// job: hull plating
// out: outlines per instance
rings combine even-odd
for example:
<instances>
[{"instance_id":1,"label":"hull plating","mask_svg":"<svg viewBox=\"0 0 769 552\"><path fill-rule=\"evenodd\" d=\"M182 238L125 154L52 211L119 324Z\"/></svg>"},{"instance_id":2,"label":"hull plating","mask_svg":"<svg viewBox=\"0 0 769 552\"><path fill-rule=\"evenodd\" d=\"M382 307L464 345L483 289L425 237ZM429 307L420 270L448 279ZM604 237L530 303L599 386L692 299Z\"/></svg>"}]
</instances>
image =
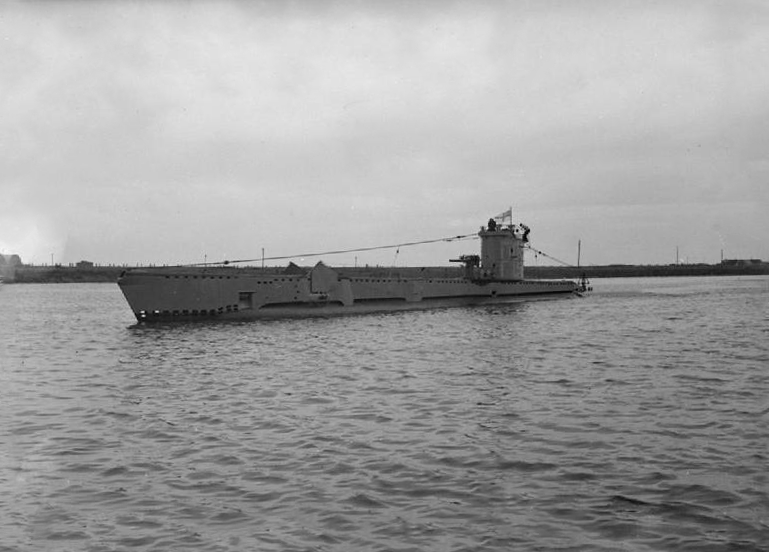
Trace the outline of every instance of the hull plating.
<instances>
[{"instance_id":1,"label":"hull plating","mask_svg":"<svg viewBox=\"0 0 769 552\"><path fill-rule=\"evenodd\" d=\"M157 322L173 320L290 318L318 317L506 303L562 297L576 292L576 283L569 281L474 281L458 278L405 279L366 277L342 277L327 267L317 268L305 275L266 275L234 269L150 269L129 271L121 277L118 283L137 319L142 322Z\"/></svg>"}]
</instances>

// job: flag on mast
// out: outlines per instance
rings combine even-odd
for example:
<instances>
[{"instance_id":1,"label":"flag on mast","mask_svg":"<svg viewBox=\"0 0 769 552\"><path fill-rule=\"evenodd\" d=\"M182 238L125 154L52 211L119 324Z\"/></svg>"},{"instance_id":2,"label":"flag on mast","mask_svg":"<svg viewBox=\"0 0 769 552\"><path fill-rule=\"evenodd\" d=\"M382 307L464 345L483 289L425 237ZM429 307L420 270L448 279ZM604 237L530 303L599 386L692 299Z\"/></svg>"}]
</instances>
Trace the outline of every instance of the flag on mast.
<instances>
[{"instance_id":1,"label":"flag on mast","mask_svg":"<svg viewBox=\"0 0 769 552\"><path fill-rule=\"evenodd\" d=\"M505 222L505 220L509 219L510 224L512 224L512 207L509 208L509 209L498 215L494 217L494 219L500 221L503 225Z\"/></svg>"}]
</instances>

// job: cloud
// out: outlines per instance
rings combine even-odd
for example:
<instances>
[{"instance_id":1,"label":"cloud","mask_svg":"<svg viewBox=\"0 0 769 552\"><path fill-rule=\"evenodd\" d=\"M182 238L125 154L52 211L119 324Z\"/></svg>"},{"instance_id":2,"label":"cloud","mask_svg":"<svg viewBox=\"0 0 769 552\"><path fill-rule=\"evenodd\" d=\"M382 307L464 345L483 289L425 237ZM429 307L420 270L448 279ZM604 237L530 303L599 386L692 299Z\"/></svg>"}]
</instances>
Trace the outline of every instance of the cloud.
<instances>
[{"instance_id":1,"label":"cloud","mask_svg":"<svg viewBox=\"0 0 769 552\"><path fill-rule=\"evenodd\" d=\"M10 213L2 213L2 235L0 235L0 253L7 254L20 254L23 262L29 262L33 259L40 263L50 263L53 255L53 262L60 262L65 243L65 239L58 233L49 220L42 216L21 215Z\"/></svg>"},{"instance_id":2,"label":"cloud","mask_svg":"<svg viewBox=\"0 0 769 552\"><path fill-rule=\"evenodd\" d=\"M0 77L10 84L0 106L3 187L17 212L50 222L57 233L70 239L69 255L112 261L183 259L210 249L246 252L268 240L270 249L307 251L306 232L290 238L289 223L302 225L320 245L350 246L433 237L462 226L472 228L508 204L555 227L547 230L566 236L570 210L629 207L633 224L643 225L644 208L742 204L767 200L764 116L769 77L764 60L769 41L763 30L768 10L751 2L691 4L589 3L578 8L558 3L400 3L314 2L120 3L35 2L15 5L0 23L3 36ZM615 221L611 233L630 232ZM624 250L607 248L606 261Z\"/></svg>"}]
</instances>

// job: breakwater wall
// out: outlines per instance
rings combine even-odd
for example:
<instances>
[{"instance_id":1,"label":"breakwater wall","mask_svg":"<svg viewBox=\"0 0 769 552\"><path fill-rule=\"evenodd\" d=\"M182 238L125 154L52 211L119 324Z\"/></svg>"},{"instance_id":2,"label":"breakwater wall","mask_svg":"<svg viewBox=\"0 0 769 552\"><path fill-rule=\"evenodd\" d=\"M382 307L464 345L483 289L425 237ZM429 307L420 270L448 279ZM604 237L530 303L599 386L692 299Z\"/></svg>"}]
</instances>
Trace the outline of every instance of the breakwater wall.
<instances>
[{"instance_id":1,"label":"breakwater wall","mask_svg":"<svg viewBox=\"0 0 769 552\"><path fill-rule=\"evenodd\" d=\"M761 275L769 273L769 263L755 263L757 264L733 265L716 264L658 265L619 265L572 267L556 266L526 267L525 272L526 278L541 279L576 279L584 275L588 278L656 277L701 276Z\"/></svg>"},{"instance_id":2,"label":"breakwater wall","mask_svg":"<svg viewBox=\"0 0 769 552\"><path fill-rule=\"evenodd\" d=\"M119 276L127 268L121 267L80 267L58 266L42 266L22 265L15 268L12 282L19 283L62 283L95 282L116 282Z\"/></svg>"}]
</instances>

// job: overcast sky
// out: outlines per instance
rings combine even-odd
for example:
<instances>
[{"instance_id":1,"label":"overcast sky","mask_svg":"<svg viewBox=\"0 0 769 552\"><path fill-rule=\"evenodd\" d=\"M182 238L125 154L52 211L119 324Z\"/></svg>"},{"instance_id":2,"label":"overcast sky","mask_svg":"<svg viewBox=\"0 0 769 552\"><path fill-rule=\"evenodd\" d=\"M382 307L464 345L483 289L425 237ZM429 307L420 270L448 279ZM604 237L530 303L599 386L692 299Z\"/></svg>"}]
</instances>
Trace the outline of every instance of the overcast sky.
<instances>
[{"instance_id":1,"label":"overcast sky","mask_svg":"<svg viewBox=\"0 0 769 552\"><path fill-rule=\"evenodd\" d=\"M0 253L16 253L30 263L93 261L101 264L182 263L270 256L398 243L472 233L490 217L512 206L515 220L531 226L532 246L565 261L576 262L578 239L582 242L582 264L675 262L676 249L689 262L718 262L723 248L725 258L769 257L769 3L757 1L509 2L140 1L89 2L65 0L0 4ZM358 264L444 264L451 255L477 252L477 240L356 255ZM351 255L324 258L328 264L351 265L357 260ZM530 256L528 264L553 264Z\"/></svg>"}]
</instances>

